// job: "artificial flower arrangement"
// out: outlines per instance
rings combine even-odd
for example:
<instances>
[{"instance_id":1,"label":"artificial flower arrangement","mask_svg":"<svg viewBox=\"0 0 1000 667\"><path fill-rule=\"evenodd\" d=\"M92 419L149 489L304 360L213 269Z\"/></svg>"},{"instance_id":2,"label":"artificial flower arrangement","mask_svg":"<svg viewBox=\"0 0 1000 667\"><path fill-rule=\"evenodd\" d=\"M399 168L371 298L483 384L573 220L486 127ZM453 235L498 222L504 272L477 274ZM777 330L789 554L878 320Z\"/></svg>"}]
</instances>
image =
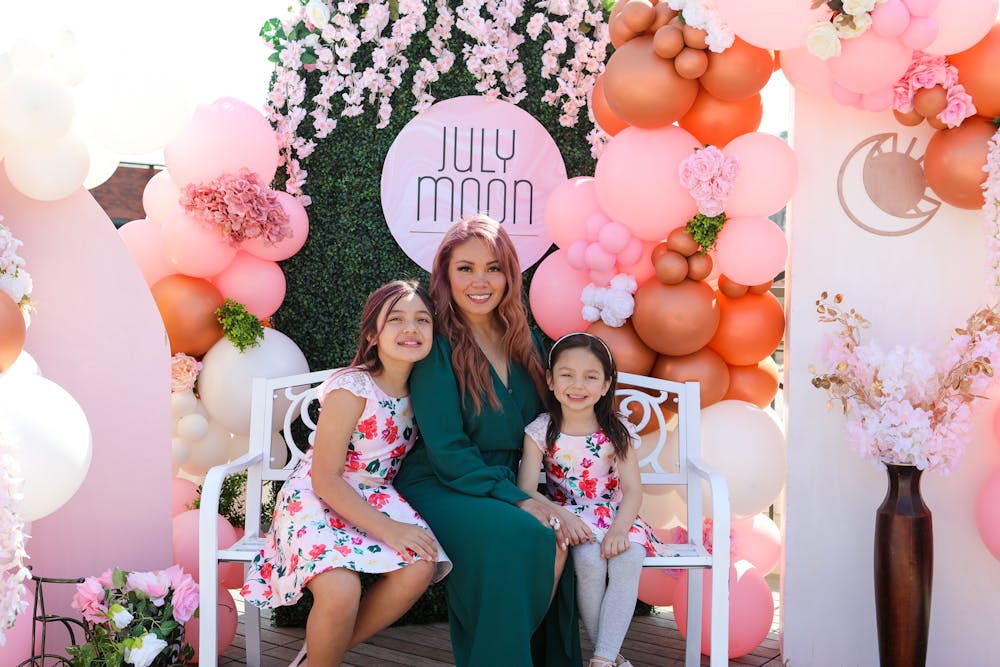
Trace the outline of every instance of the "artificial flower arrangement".
<instances>
[{"instance_id":1,"label":"artificial flower arrangement","mask_svg":"<svg viewBox=\"0 0 1000 667\"><path fill-rule=\"evenodd\" d=\"M849 39L860 36L872 26L871 12L884 0L813 0L812 8L817 9L825 5L830 9L830 20L818 23L813 27L807 37L806 44L810 52L818 58L825 60L841 55L841 39Z\"/></svg>"},{"instance_id":2,"label":"artificial flower arrangement","mask_svg":"<svg viewBox=\"0 0 1000 667\"><path fill-rule=\"evenodd\" d=\"M219 227L229 244L235 247L247 240L261 238L265 245L272 245L291 236L288 216L282 207L275 192L261 182L257 174L244 167L235 174L226 173L206 183L189 184L182 190L180 202L185 211L210 226Z\"/></svg>"},{"instance_id":3,"label":"artificial flower arrangement","mask_svg":"<svg viewBox=\"0 0 1000 667\"><path fill-rule=\"evenodd\" d=\"M976 115L976 108L971 97L959 81L957 68L949 64L944 56L937 56L914 50L908 70L893 87L893 107L897 119L905 125L915 125L921 123L925 118L937 129L958 127L966 118Z\"/></svg>"},{"instance_id":4,"label":"artificial flower arrangement","mask_svg":"<svg viewBox=\"0 0 1000 667\"><path fill-rule=\"evenodd\" d=\"M1000 316L994 308L982 308L970 315L964 328L957 328L946 345L939 349L897 345L885 351L877 342L862 342L861 331L871 325L856 309L842 307L843 297L839 293L831 299L825 291L816 303L819 322L838 325L838 330L828 338L822 356L827 371L820 373L811 368L813 386L826 390L830 399L829 408L838 400L846 417L847 443L864 458L875 463L912 465L922 470L937 469L946 475L957 462L968 440L972 426L971 403L982 395L993 379L993 359L1000 349Z\"/></svg>"},{"instance_id":5,"label":"artificial flower arrangement","mask_svg":"<svg viewBox=\"0 0 1000 667\"><path fill-rule=\"evenodd\" d=\"M199 588L193 578L176 565L165 570L149 572L127 572L116 568L105 572L100 577L89 577L79 584L71 605L82 613L87 623L87 642L67 648L71 657L69 663L73 667L118 667L125 664L141 667L179 667L187 664L194 655L194 648L184 642L184 625L196 614L199 604Z\"/></svg>"},{"instance_id":6,"label":"artificial flower arrangement","mask_svg":"<svg viewBox=\"0 0 1000 667\"><path fill-rule=\"evenodd\" d=\"M30 322L30 315L32 308L32 302L30 296L33 286L32 280L29 273L25 269L25 261L17 253L23 242L13 236L8 228L0 224L0 291L6 293L19 307L25 317L26 323ZM0 214L0 223L4 218Z\"/></svg>"},{"instance_id":7,"label":"artificial flower arrangement","mask_svg":"<svg viewBox=\"0 0 1000 667\"><path fill-rule=\"evenodd\" d=\"M718 235L727 219L724 210L740 168L739 159L733 156L728 156L715 146L710 145L698 149L681 161L678 167L678 175L681 185L687 189L697 204L698 212L686 227L698 242L702 252L707 253L715 244Z\"/></svg>"},{"instance_id":8,"label":"artificial flower arrangement","mask_svg":"<svg viewBox=\"0 0 1000 667\"><path fill-rule=\"evenodd\" d=\"M987 175L982 187L984 191L984 205L982 210L984 217L984 228L986 240L986 269L987 285L994 298L1000 297L1000 128L988 142L987 157L986 163L983 168Z\"/></svg>"}]
</instances>

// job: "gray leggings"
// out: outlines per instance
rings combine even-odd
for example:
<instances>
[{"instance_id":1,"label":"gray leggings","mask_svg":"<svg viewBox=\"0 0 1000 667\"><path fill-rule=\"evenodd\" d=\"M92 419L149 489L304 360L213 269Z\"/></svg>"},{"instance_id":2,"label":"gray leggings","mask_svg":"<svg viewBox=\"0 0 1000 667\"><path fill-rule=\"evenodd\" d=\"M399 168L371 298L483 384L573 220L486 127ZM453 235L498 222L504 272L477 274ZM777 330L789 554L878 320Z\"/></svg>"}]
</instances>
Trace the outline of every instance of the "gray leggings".
<instances>
[{"instance_id":1,"label":"gray leggings","mask_svg":"<svg viewBox=\"0 0 1000 667\"><path fill-rule=\"evenodd\" d=\"M573 546L573 560L577 583L577 597L580 614L587 632L595 645L594 656L614 661L618 655L634 613L638 590L638 585L645 553L644 546L631 542L629 550L610 559L602 559L600 541Z\"/></svg>"}]
</instances>

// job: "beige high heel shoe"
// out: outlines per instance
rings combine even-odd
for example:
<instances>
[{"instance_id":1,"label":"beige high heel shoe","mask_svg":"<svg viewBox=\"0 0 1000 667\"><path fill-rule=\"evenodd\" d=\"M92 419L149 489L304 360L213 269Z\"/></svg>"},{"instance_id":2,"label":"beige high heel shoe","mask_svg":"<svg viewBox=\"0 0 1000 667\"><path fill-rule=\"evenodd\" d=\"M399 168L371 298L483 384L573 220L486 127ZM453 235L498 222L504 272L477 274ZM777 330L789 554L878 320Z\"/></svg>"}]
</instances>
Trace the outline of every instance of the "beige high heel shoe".
<instances>
[{"instance_id":1,"label":"beige high heel shoe","mask_svg":"<svg viewBox=\"0 0 1000 667\"><path fill-rule=\"evenodd\" d=\"M634 667L631 662L626 659L621 655L619 654L613 663L614 667Z\"/></svg>"}]
</instances>

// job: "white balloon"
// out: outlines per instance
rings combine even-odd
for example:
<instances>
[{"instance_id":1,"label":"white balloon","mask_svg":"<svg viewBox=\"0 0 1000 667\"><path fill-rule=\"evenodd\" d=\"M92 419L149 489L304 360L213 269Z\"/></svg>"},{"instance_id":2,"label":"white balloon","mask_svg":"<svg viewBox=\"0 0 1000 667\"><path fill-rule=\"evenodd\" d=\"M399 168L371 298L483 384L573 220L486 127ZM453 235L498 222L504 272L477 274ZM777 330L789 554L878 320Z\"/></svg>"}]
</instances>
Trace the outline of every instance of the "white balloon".
<instances>
[{"instance_id":1,"label":"white balloon","mask_svg":"<svg viewBox=\"0 0 1000 667\"><path fill-rule=\"evenodd\" d=\"M4 83L7 80L13 75L13 66L9 51L0 52L0 84Z\"/></svg>"},{"instance_id":2,"label":"white balloon","mask_svg":"<svg viewBox=\"0 0 1000 667\"><path fill-rule=\"evenodd\" d=\"M205 435L200 439L190 443L190 456L180 466L190 474L200 477L204 476L210 468L227 462L231 435L223 426L216 422L210 421Z\"/></svg>"},{"instance_id":3,"label":"white balloon","mask_svg":"<svg viewBox=\"0 0 1000 667\"><path fill-rule=\"evenodd\" d=\"M233 434L229 443L228 460L232 461L247 454L249 450L249 435L243 435Z\"/></svg>"},{"instance_id":4,"label":"white balloon","mask_svg":"<svg viewBox=\"0 0 1000 667\"><path fill-rule=\"evenodd\" d=\"M71 128L74 112L73 97L64 85L47 77L16 74L0 85L0 133L5 135L10 145L8 150L12 152L17 148L30 148L54 144L67 135Z\"/></svg>"},{"instance_id":5,"label":"white balloon","mask_svg":"<svg viewBox=\"0 0 1000 667\"><path fill-rule=\"evenodd\" d=\"M707 465L724 476L728 484L732 514L737 517L750 516L766 510L779 495L785 483L786 469L784 436L775 421L756 405L744 401L724 400L701 410L702 455Z\"/></svg>"},{"instance_id":6,"label":"white balloon","mask_svg":"<svg viewBox=\"0 0 1000 667\"><path fill-rule=\"evenodd\" d=\"M42 201L54 201L69 196L82 185L89 168L89 156L86 146L71 132L53 145L30 148L9 149L5 157L4 164L7 175L12 185L25 196Z\"/></svg>"},{"instance_id":7,"label":"white balloon","mask_svg":"<svg viewBox=\"0 0 1000 667\"><path fill-rule=\"evenodd\" d=\"M66 84L72 86L79 84L85 77L87 73L87 58L80 39L76 31L63 25L56 33L53 39L51 51L49 70L54 77Z\"/></svg>"},{"instance_id":8,"label":"white balloon","mask_svg":"<svg viewBox=\"0 0 1000 667\"><path fill-rule=\"evenodd\" d=\"M23 483L22 515L25 520L32 521L47 516L61 507L77 492L86 477L92 458L92 438L90 428L83 410L71 395L53 381L34 375L5 375L0 380L0 429L13 443L13 457L19 466Z\"/></svg>"},{"instance_id":9,"label":"white balloon","mask_svg":"<svg viewBox=\"0 0 1000 667\"><path fill-rule=\"evenodd\" d=\"M192 390L178 392L172 392L171 399L172 416L176 420L195 411L198 401Z\"/></svg>"},{"instance_id":10,"label":"white balloon","mask_svg":"<svg viewBox=\"0 0 1000 667\"><path fill-rule=\"evenodd\" d=\"M193 413L182 416L176 421L176 436L187 443L194 443L204 437L208 433L209 423L205 416L197 413Z\"/></svg>"},{"instance_id":11,"label":"white balloon","mask_svg":"<svg viewBox=\"0 0 1000 667\"><path fill-rule=\"evenodd\" d=\"M35 74L40 73L45 69L49 56L46 50L38 41L20 35L14 41L9 51L11 62L14 69L20 73L29 74Z\"/></svg>"},{"instance_id":12,"label":"white balloon","mask_svg":"<svg viewBox=\"0 0 1000 667\"><path fill-rule=\"evenodd\" d=\"M11 366L4 372L0 374L0 379L10 376L19 375L29 375L42 376L41 371L36 361L27 351L22 349L19 355Z\"/></svg>"},{"instance_id":13,"label":"white balloon","mask_svg":"<svg viewBox=\"0 0 1000 667\"><path fill-rule=\"evenodd\" d=\"M175 437L172 440L172 461L175 467L183 465L190 457L191 453L191 448L189 444L179 438Z\"/></svg>"},{"instance_id":14,"label":"white balloon","mask_svg":"<svg viewBox=\"0 0 1000 667\"><path fill-rule=\"evenodd\" d=\"M83 186L89 190L97 187L105 182L116 172L120 165L120 156L116 153L95 142L91 142L87 147L90 159L88 172L83 182Z\"/></svg>"},{"instance_id":15,"label":"white balloon","mask_svg":"<svg viewBox=\"0 0 1000 667\"><path fill-rule=\"evenodd\" d=\"M225 338L220 339L202 358L203 366L197 382L199 396L212 418L234 433L248 435L250 428L252 381L254 377L277 377L308 372L308 363L304 355L294 342L282 333L270 328L265 328L263 339L257 347L248 348L242 353ZM279 404L275 408L274 415L283 415L287 408ZM274 423L274 429L280 428L281 423Z\"/></svg>"}]
</instances>

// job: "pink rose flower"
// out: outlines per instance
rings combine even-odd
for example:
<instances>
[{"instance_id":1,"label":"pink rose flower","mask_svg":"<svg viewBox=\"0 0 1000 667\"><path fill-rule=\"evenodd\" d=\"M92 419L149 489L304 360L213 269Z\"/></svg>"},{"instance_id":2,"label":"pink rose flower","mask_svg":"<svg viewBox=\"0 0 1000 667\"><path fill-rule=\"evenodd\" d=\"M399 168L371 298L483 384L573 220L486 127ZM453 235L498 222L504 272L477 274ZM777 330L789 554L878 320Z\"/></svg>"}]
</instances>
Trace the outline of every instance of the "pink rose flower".
<instances>
[{"instance_id":1,"label":"pink rose flower","mask_svg":"<svg viewBox=\"0 0 1000 667\"><path fill-rule=\"evenodd\" d=\"M165 598L170 591L170 577L164 572L135 572L129 573L124 590L125 592L138 591L142 593L147 597L157 606L163 606Z\"/></svg>"},{"instance_id":2,"label":"pink rose flower","mask_svg":"<svg viewBox=\"0 0 1000 667\"><path fill-rule=\"evenodd\" d=\"M76 592L72 598L71 605L82 613L85 619L92 623L98 624L107 622L108 607L106 603L106 593L105 588L96 577L86 577L83 583L77 585Z\"/></svg>"},{"instance_id":3,"label":"pink rose flower","mask_svg":"<svg viewBox=\"0 0 1000 667\"><path fill-rule=\"evenodd\" d=\"M189 576L185 575L186 579L179 587L175 589L172 596L173 616L174 620L182 624L190 620L199 606L199 588L197 583Z\"/></svg>"}]
</instances>

